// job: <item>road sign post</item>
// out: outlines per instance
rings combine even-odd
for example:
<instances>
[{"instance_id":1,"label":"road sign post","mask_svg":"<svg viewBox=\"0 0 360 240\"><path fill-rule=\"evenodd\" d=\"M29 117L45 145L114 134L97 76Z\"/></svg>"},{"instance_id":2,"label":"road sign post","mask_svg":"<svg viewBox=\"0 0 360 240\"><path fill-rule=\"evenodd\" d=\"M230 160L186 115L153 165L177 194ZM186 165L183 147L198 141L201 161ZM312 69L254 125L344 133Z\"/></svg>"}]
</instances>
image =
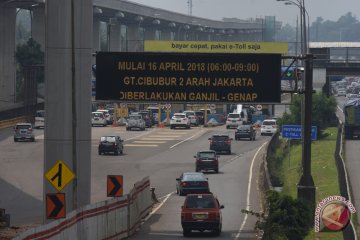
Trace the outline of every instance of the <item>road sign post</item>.
<instances>
[{"instance_id":1,"label":"road sign post","mask_svg":"<svg viewBox=\"0 0 360 240\"><path fill-rule=\"evenodd\" d=\"M123 176L121 175L108 175L107 178L107 197L119 197L123 196Z\"/></svg>"},{"instance_id":2,"label":"road sign post","mask_svg":"<svg viewBox=\"0 0 360 240\"><path fill-rule=\"evenodd\" d=\"M302 126L300 125L283 125L282 128L282 136L283 138L294 139L302 139ZM317 138L317 128L316 126L312 126L311 131L311 140L315 141Z\"/></svg>"}]
</instances>

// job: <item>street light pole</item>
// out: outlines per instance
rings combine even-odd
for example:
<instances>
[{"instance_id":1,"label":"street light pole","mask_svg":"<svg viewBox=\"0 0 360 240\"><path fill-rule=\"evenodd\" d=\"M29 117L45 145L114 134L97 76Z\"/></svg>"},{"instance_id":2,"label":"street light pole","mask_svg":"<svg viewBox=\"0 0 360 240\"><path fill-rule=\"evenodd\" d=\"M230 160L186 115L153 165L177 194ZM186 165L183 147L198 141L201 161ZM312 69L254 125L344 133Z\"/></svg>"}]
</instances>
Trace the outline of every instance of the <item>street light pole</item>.
<instances>
[{"instance_id":1,"label":"street light pole","mask_svg":"<svg viewBox=\"0 0 360 240\"><path fill-rule=\"evenodd\" d=\"M304 95L302 99L302 107L301 105L302 112L301 116L302 132L303 141L302 142L302 174L299 182L297 186L297 190L298 198L304 200L309 206L311 216L310 221L313 222L313 216L315 208L315 187L313 179L311 173L311 144L312 112L312 105L313 83L313 55L309 53L307 37L306 31L306 22L305 13L309 17L305 8L305 0L296 0L296 2L290 0L286 1L287 3L291 3L298 6L301 12L301 16L302 48L302 54L301 58L304 63L304 69L305 69L303 85L302 87L303 91L301 91ZM282 1L284 0L277 0Z\"/></svg>"}]
</instances>

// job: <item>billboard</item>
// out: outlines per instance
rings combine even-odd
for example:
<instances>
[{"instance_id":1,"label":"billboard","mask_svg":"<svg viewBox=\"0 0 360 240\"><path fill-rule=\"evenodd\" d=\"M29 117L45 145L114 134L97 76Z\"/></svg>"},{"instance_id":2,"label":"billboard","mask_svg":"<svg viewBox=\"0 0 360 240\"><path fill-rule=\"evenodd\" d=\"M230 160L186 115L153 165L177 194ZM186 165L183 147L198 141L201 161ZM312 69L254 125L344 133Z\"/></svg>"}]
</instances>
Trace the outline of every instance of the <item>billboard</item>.
<instances>
[{"instance_id":1,"label":"billboard","mask_svg":"<svg viewBox=\"0 0 360 240\"><path fill-rule=\"evenodd\" d=\"M96 56L96 100L102 100L130 102L181 102L186 103L190 102L205 103L280 103L281 54L236 54L214 53L174 53L142 52L99 52Z\"/></svg>"}]
</instances>

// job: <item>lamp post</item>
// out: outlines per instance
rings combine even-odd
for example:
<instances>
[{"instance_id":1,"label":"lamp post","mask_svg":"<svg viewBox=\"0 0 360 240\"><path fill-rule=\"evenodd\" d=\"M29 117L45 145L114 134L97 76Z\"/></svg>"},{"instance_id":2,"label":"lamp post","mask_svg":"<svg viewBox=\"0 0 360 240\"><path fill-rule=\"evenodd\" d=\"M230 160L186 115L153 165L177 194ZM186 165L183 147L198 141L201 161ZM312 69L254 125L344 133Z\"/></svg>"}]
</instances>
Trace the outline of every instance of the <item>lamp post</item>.
<instances>
[{"instance_id":1,"label":"lamp post","mask_svg":"<svg viewBox=\"0 0 360 240\"><path fill-rule=\"evenodd\" d=\"M312 75L313 73L313 55L308 53L308 44L306 34L306 26L305 13L309 16L305 8L305 4L304 0L296 0L296 2L289 0L285 2L292 3L296 5L300 8L301 13L302 25L302 38L302 54L301 59L305 62L304 66L305 70L304 79L303 83L305 83L301 92L303 94L301 110L302 134L303 141L302 142L302 174L299 182L297 185L297 190L298 198L306 201L309 206L311 216L310 220L312 223L314 219L313 216L315 208L315 187L313 179L311 173L311 140L312 117L311 118L312 110L313 77ZM282 0L276 0L279 1L284 1Z\"/></svg>"}]
</instances>

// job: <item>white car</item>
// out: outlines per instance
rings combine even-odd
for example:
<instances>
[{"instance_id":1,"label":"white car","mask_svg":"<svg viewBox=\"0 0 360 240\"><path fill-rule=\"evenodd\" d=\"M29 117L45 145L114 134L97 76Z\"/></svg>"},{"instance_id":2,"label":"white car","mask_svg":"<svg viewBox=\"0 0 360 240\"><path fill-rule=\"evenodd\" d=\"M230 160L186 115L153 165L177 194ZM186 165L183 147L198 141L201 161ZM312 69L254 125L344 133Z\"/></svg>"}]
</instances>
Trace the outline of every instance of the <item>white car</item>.
<instances>
[{"instance_id":1,"label":"white car","mask_svg":"<svg viewBox=\"0 0 360 240\"><path fill-rule=\"evenodd\" d=\"M45 126L45 111L43 110L38 110L37 112L36 110L35 119L34 128L38 129L39 128L44 128Z\"/></svg>"},{"instance_id":2,"label":"white car","mask_svg":"<svg viewBox=\"0 0 360 240\"><path fill-rule=\"evenodd\" d=\"M232 128L236 128L241 125L243 124L243 123L240 113L229 113L227 116L226 123L226 127L227 129Z\"/></svg>"},{"instance_id":3,"label":"white car","mask_svg":"<svg viewBox=\"0 0 360 240\"><path fill-rule=\"evenodd\" d=\"M99 109L95 111L98 112L103 112L106 120L107 122L107 124L111 124L112 122L112 118L109 110L105 109Z\"/></svg>"},{"instance_id":4,"label":"white car","mask_svg":"<svg viewBox=\"0 0 360 240\"><path fill-rule=\"evenodd\" d=\"M137 128L144 132L145 128L145 120L143 119L141 114L137 113L133 113L131 114L130 114L128 119L126 123L126 130L129 131L133 129L133 128Z\"/></svg>"},{"instance_id":5,"label":"white car","mask_svg":"<svg viewBox=\"0 0 360 240\"><path fill-rule=\"evenodd\" d=\"M173 129L177 127L184 127L188 129L191 127L190 119L187 117L185 113L175 113L170 120L170 129Z\"/></svg>"},{"instance_id":6,"label":"white car","mask_svg":"<svg viewBox=\"0 0 360 240\"><path fill-rule=\"evenodd\" d=\"M267 119L262 122L261 129L260 128L261 135L272 135L277 132L278 128L277 123L275 119Z\"/></svg>"},{"instance_id":7,"label":"white car","mask_svg":"<svg viewBox=\"0 0 360 240\"><path fill-rule=\"evenodd\" d=\"M195 113L195 111L185 111L182 113L185 113L190 120L191 125L197 126L199 125L199 121Z\"/></svg>"},{"instance_id":8,"label":"white car","mask_svg":"<svg viewBox=\"0 0 360 240\"><path fill-rule=\"evenodd\" d=\"M92 112L91 121L92 126L98 125L105 126L107 125L107 121L105 117L103 112Z\"/></svg>"}]
</instances>

